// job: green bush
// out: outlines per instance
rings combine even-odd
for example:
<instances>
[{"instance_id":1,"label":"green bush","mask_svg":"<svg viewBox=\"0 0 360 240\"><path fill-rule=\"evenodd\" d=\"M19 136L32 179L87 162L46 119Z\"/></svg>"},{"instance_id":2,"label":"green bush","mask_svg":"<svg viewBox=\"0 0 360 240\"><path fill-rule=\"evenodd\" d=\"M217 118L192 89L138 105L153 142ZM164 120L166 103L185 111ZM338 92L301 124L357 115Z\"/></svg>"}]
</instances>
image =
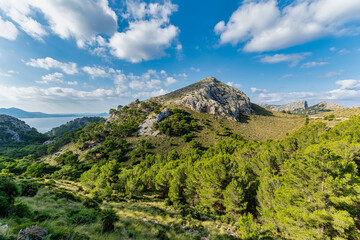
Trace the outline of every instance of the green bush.
<instances>
[{"instance_id":1,"label":"green bush","mask_svg":"<svg viewBox=\"0 0 360 240\"><path fill-rule=\"evenodd\" d=\"M37 193L39 188L39 184L33 181L25 180L23 181L21 181L21 196L23 196L34 197Z\"/></svg>"},{"instance_id":2,"label":"green bush","mask_svg":"<svg viewBox=\"0 0 360 240\"><path fill-rule=\"evenodd\" d=\"M103 233L108 232L114 231L114 223L119 219L114 210L110 209L106 209L101 212L101 219L103 227L102 230Z\"/></svg>"},{"instance_id":3,"label":"green bush","mask_svg":"<svg viewBox=\"0 0 360 240\"><path fill-rule=\"evenodd\" d=\"M26 203L17 203L13 205L12 210L12 214L15 216L22 218L27 217L31 217L32 215L31 211L29 207Z\"/></svg>"},{"instance_id":4,"label":"green bush","mask_svg":"<svg viewBox=\"0 0 360 240\"><path fill-rule=\"evenodd\" d=\"M77 209L73 209L68 215L69 221L73 224L79 225L80 224L90 224L95 222L97 218L98 212L93 210L87 210Z\"/></svg>"}]
</instances>

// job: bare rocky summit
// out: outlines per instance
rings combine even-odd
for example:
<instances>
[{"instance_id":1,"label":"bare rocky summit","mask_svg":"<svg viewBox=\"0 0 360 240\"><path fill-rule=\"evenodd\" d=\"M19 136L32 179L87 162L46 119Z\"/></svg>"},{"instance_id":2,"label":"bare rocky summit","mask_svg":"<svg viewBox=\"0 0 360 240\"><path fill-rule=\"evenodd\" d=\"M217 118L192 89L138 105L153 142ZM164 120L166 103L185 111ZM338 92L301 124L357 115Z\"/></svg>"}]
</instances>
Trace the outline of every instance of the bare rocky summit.
<instances>
[{"instance_id":1,"label":"bare rocky summit","mask_svg":"<svg viewBox=\"0 0 360 240\"><path fill-rule=\"evenodd\" d=\"M282 111L290 112L295 114L304 115L311 115L319 113L333 111L342 109L346 108L337 103L331 103L323 101L317 104L310 106L309 107L306 101L298 101L300 102L296 102L283 105L273 105L262 103L259 105L261 106L268 109L281 112Z\"/></svg>"},{"instance_id":2,"label":"bare rocky summit","mask_svg":"<svg viewBox=\"0 0 360 240\"><path fill-rule=\"evenodd\" d=\"M331 103L323 101L317 104L312 106L313 107L317 107L321 109L334 110L335 110L345 109L345 107L337 103Z\"/></svg>"},{"instance_id":3,"label":"bare rocky summit","mask_svg":"<svg viewBox=\"0 0 360 240\"><path fill-rule=\"evenodd\" d=\"M227 119L238 120L243 115L247 115L255 113L251 106L250 99L241 91L233 87L227 85L219 81L213 77L206 78L188 86L162 96L154 98L154 100L159 101L166 105L166 103L170 102L179 106L191 109L191 110L202 113L204 112Z\"/></svg>"},{"instance_id":4,"label":"bare rocky summit","mask_svg":"<svg viewBox=\"0 0 360 240\"><path fill-rule=\"evenodd\" d=\"M262 103L259 105L261 106L268 109L275 111L281 112L282 111L286 111L295 112L305 110L308 106L307 101L301 101L297 102L294 102L283 105L273 105Z\"/></svg>"}]
</instances>

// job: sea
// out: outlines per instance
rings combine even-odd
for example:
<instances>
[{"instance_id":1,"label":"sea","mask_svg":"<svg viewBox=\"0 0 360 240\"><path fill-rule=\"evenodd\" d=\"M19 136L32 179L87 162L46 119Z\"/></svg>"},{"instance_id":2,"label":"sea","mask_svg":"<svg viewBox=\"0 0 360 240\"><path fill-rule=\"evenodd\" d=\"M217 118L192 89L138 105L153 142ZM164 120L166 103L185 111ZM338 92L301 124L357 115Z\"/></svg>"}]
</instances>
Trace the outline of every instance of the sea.
<instances>
[{"instance_id":1,"label":"sea","mask_svg":"<svg viewBox=\"0 0 360 240\"><path fill-rule=\"evenodd\" d=\"M53 128L61 125L80 117L76 116L78 117L59 117L39 118L21 118L22 122L23 121L30 126L35 128L39 131L37 132L43 133L47 132Z\"/></svg>"}]
</instances>

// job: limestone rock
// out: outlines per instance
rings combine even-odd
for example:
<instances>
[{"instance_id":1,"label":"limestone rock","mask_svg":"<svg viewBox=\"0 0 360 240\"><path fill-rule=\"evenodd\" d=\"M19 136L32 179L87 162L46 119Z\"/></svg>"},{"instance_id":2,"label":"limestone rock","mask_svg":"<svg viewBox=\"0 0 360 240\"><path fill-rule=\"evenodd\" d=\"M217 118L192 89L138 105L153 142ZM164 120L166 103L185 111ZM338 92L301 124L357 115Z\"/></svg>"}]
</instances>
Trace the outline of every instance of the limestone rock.
<instances>
[{"instance_id":1,"label":"limestone rock","mask_svg":"<svg viewBox=\"0 0 360 240\"><path fill-rule=\"evenodd\" d=\"M298 101L300 102L287 103L289 104L281 105L273 105L262 103L259 105L261 106L268 109L280 112L282 111L286 111L294 112L304 110L308 107L307 101Z\"/></svg>"},{"instance_id":2,"label":"limestone rock","mask_svg":"<svg viewBox=\"0 0 360 240\"><path fill-rule=\"evenodd\" d=\"M23 141L24 140L20 138L19 132L27 132L34 131L34 129L32 128L24 122L14 117L13 117L6 115L0 115L0 131L7 134L5 138L0 140L4 142L12 141L19 142Z\"/></svg>"},{"instance_id":3,"label":"limestone rock","mask_svg":"<svg viewBox=\"0 0 360 240\"><path fill-rule=\"evenodd\" d=\"M210 77L188 86L165 95L155 98L155 100L162 101L165 105L168 101L176 105L192 109L193 111L204 112L227 119L238 120L243 115L253 114L255 112L251 107L250 99L241 91L235 88L222 83L215 78Z\"/></svg>"},{"instance_id":4,"label":"limestone rock","mask_svg":"<svg viewBox=\"0 0 360 240\"><path fill-rule=\"evenodd\" d=\"M36 225L33 226L29 227L28 227L19 231L19 232L16 239L19 240L41 240L45 239L48 234L48 231L44 228L42 228Z\"/></svg>"},{"instance_id":5,"label":"limestone rock","mask_svg":"<svg viewBox=\"0 0 360 240\"><path fill-rule=\"evenodd\" d=\"M171 115L171 111L169 108L165 108L157 114L154 113L154 114L149 115L143 123L139 128L138 131L139 135L145 135L156 136L160 133L159 131L154 129L153 126L153 125L155 122L159 122Z\"/></svg>"}]
</instances>

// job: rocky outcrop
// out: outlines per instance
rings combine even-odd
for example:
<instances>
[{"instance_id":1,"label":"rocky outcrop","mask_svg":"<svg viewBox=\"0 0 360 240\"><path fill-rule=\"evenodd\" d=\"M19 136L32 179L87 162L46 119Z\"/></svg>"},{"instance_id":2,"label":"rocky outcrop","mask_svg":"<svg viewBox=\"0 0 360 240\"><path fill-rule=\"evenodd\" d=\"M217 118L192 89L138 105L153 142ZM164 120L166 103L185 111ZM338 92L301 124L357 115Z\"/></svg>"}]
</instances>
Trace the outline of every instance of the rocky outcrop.
<instances>
[{"instance_id":1,"label":"rocky outcrop","mask_svg":"<svg viewBox=\"0 0 360 240\"><path fill-rule=\"evenodd\" d=\"M139 135L145 135L156 136L161 133L159 131L154 129L153 127L154 123L157 123L161 121L171 115L171 111L169 108L165 108L157 114L154 113L154 114L149 115L143 123L139 128L138 131Z\"/></svg>"},{"instance_id":2,"label":"rocky outcrop","mask_svg":"<svg viewBox=\"0 0 360 240\"><path fill-rule=\"evenodd\" d=\"M238 120L243 115L253 114L255 112L251 107L250 99L241 91L237 89L222 83L215 78L210 77L188 86L165 95L155 98L156 99L165 103L170 102L179 106L187 108L201 113L204 112L227 119Z\"/></svg>"},{"instance_id":3,"label":"rocky outcrop","mask_svg":"<svg viewBox=\"0 0 360 240\"><path fill-rule=\"evenodd\" d=\"M32 131L36 131L24 122L16 118L6 115L0 115L0 142L8 142L12 141L15 142L19 142L23 141L23 140L20 135L22 135L19 133L26 133Z\"/></svg>"},{"instance_id":4,"label":"rocky outcrop","mask_svg":"<svg viewBox=\"0 0 360 240\"><path fill-rule=\"evenodd\" d=\"M273 105L262 103L259 105L261 106L268 109L275 111L280 111L278 112L284 111L288 112L289 111L292 113L302 115L311 115L319 113L332 111L336 110L345 109L345 107L344 107L339 104L326 102L324 101L309 107L306 101L299 101L301 102L296 102L283 105Z\"/></svg>"},{"instance_id":5,"label":"rocky outcrop","mask_svg":"<svg viewBox=\"0 0 360 240\"><path fill-rule=\"evenodd\" d=\"M317 104L312 106L312 107L316 107L320 109L329 110L334 111L332 110L336 110L345 109L345 107L337 103L331 103L323 101Z\"/></svg>"},{"instance_id":6,"label":"rocky outcrop","mask_svg":"<svg viewBox=\"0 0 360 240\"><path fill-rule=\"evenodd\" d=\"M41 240L46 238L48 234L48 231L44 228L42 228L36 225L30 227L20 230L20 231L17 236L16 240Z\"/></svg>"},{"instance_id":7,"label":"rocky outcrop","mask_svg":"<svg viewBox=\"0 0 360 240\"><path fill-rule=\"evenodd\" d=\"M291 112L295 112L305 110L308 106L307 101L298 101L300 102L295 102L283 105L273 105L262 103L259 105L261 106L268 109L275 111L281 112L282 111L286 111L286 112L290 111Z\"/></svg>"}]
</instances>

